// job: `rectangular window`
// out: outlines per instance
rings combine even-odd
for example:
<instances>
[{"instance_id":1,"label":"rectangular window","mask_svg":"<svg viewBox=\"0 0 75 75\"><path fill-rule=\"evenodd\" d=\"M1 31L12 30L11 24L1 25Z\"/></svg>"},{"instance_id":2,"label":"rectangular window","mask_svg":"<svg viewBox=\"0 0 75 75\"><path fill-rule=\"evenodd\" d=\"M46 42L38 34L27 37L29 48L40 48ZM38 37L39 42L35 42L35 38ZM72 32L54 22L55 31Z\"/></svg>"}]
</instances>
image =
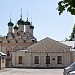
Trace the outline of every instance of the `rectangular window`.
<instances>
[{"instance_id":1,"label":"rectangular window","mask_svg":"<svg viewBox=\"0 0 75 75\"><path fill-rule=\"evenodd\" d=\"M57 56L57 64L62 64L62 56Z\"/></svg>"},{"instance_id":2,"label":"rectangular window","mask_svg":"<svg viewBox=\"0 0 75 75\"><path fill-rule=\"evenodd\" d=\"M39 56L35 56L34 60L35 62L35 64L39 64Z\"/></svg>"},{"instance_id":3,"label":"rectangular window","mask_svg":"<svg viewBox=\"0 0 75 75\"><path fill-rule=\"evenodd\" d=\"M2 57L2 63L4 63L4 57Z\"/></svg>"},{"instance_id":4,"label":"rectangular window","mask_svg":"<svg viewBox=\"0 0 75 75\"><path fill-rule=\"evenodd\" d=\"M50 56L46 56L46 64L50 64Z\"/></svg>"},{"instance_id":5,"label":"rectangular window","mask_svg":"<svg viewBox=\"0 0 75 75\"><path fill-rule=\"evenodd\" d=\"M19 62L17 63L22 64L22 56L19 56Z\"/></svg>"}]
</instances>

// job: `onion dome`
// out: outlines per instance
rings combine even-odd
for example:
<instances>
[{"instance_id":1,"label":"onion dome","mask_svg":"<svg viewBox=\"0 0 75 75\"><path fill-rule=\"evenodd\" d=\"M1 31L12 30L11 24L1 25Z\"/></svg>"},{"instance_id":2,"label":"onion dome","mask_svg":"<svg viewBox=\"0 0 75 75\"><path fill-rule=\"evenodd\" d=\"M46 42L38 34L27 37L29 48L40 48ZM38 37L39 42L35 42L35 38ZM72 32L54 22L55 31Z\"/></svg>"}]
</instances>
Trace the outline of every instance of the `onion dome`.
<instances>
[{"instance_id":1,"label":"onion dome","mask_svg":"<svg viewBox=\"0 0 75 75\"><path fill-rule=\"evenodd\" d=\"M34 29L34 26L30 26L31 29Z\"/></svg>"},{"instance_id":2,"label":"onion dome","mask_svg":"<svg viewBox=\"0 0 75 75\"><path fill-rule=\"evenodd\" d=\"M12 26L15 25L11 22L11 18L10 21L8 24L8 26Z\"/></svg>"},{"instance_id":3,"label":"onion dome","mask_svg":"<svg viewBox=\"0 0 75 75\"><path fill-rule=\"evenodd\" d=\"M14 29L18 30L17 24L16 26L15 24Z\"/></svg>"},{"instance_id":4,"label":"onion dome","mask_svg":"<svg viewBox=\"0 0 75 75\"><path fill-rule=\"evenodd\" d=\"M17 24L20 25L24 25L25 24L25 20L24 22L21 18L20 20L18 20Z\"/></svg>"},{"instance_id":5,"label":"onion dome","mask_svg":"<svg viewBox=\"0 0 75 75\"><path fill-rule=\"evenodd\" d=\"M30 29L34 29L34 25L33 27L32 23L31 21L30 25L31 23L30 28Z\"/></svg>"},{"instance_id":6,"label":"onion dome","mask_svg":"<svg viewBox=\"0 0 75 75\"><path fill-rule=\"evenodd\" d=\"M30 22L28 21L28 17L27 20L25 23L25 25L30 25Z\"/></svg>"},{"instance_id":7,"label":"onion dome","mask_svg":"<svg viewBox=\"0 0 75 75\"><path fill-rule=\"evenodd\" d=\"M20 20L18 20L17 24L20 25L24 25L25 23L25 21L23 21L22 16L22 7L21 9L21 15Z\"/></svg>"}]
</instances>

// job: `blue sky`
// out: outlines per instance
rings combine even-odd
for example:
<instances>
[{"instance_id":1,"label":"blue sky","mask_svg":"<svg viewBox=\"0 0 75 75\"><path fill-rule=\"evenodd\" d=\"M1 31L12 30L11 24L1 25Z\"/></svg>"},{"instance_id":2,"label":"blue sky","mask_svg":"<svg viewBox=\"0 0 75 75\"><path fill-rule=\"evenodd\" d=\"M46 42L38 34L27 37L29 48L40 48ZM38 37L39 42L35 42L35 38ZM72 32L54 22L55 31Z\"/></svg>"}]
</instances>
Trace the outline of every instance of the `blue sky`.
<instances>
[{"instance_id":1,"label":"blue sky","mask_svg":"<svg viewBox=\"0 0 75 75\"><path fill-rule=\"evenodd\" d=\"M72 30L74 23L74 16L70 15L70 13L64 12L60 17L59 15L57 9L56 11L57 5L59 0L1 0L0 3L0 35L7 35L8 31L8 27L7 23L8 23L10 19L10 14L11 16L12 21L15 25L16 23L16 21L20 19L21 12L21 8L22 8L22 12L23 20L27 21L26 20L27 16L27 11L28 13L29 21L31 21L31 16L32 18L32 22L35 28L34 31L34 36L38 39L36 40L40 40L46 37L50 37L51 38L59 41L64 40L64 39L69 37L72 31Z\"/></svg>"}]
</instances>

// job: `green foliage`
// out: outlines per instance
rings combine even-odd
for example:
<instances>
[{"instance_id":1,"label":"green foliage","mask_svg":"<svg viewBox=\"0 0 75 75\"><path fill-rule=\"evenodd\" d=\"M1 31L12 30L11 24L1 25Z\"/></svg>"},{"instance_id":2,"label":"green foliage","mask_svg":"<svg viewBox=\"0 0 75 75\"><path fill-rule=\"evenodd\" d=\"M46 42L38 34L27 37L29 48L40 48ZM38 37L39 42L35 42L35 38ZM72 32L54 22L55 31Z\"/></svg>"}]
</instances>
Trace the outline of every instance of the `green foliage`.
<instances>
[{"instance_id":1,"label":"green foliage","mask_svg":"<svg viewBox=\"0 0 75 75\"><path fill-rule=\"evenodd\" d=\"M65 38L65 41L69 41L69 39Z\"/></svg>"},{"instance_id":2,"label":"green foliage","mask_svg":"<svg viewBox=\"0 0 75 75\"><path fill-rule=\"evenodd\" d=\"M60 14L64 12L63 11L67 10L69 12L73 15L75 15L75 0L63 0L59 1L57 10L59 11L59 15L62 15Z\"/></svg>"},{"instance_id":3,"label":"green foliage","mask_svg":"<svg viewBox=\"0 0 75 75\"><path fill-rule=\"evenodd\" d=\"M73 30L70 37L70 40L71 42L74 37L75 31L75 26L74 24Z\"/></svg>"},{"instance_id":4,"label":"green foliage","mask_svg":"<svg viewBox=\"0 0 75 75\"><path fill-rule=\"evenodd\" d=\"M73 41L73 38L75 38L75 23L72 31L71 36L69 36L69 39L65 38L65 41Z\"/></svg>"}]
</instances>

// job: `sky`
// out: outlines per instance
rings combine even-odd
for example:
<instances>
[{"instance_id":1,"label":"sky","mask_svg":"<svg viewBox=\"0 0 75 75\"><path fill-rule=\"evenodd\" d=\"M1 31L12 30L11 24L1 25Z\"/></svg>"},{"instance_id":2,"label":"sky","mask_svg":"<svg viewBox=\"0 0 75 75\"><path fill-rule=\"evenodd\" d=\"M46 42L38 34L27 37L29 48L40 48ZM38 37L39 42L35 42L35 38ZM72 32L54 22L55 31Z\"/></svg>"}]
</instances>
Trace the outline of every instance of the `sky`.
<instances>
[{"instance_id":1,"label":"sky","mask_svg":"<svg viewBox=\"0 0 75 75\"><path fill-rule=\"evenodd\" d=\"M37 39L38 40L44 39L44 38L48 37L53 39L59 41L65 40L65 38L69 38L70 35L72 31L75 21L74 16L73 16L69 13L66 12L66 11L61 15L59 17L58 11L56 9L58 5L58 1L60 0L1 0L0 3L0 35L5 36L7 35L8 31L8 25L7 25L10 20L11 17L12 21L14 24L15 26L16 22L20 19L21 11L21 7L22 9L22 17L25 22L27 18L27 12L28 14L28 18L31 23L31 16L32 18L32 23L35 28L34 29L34 35Z\"/></svg>"}]
</instances>

